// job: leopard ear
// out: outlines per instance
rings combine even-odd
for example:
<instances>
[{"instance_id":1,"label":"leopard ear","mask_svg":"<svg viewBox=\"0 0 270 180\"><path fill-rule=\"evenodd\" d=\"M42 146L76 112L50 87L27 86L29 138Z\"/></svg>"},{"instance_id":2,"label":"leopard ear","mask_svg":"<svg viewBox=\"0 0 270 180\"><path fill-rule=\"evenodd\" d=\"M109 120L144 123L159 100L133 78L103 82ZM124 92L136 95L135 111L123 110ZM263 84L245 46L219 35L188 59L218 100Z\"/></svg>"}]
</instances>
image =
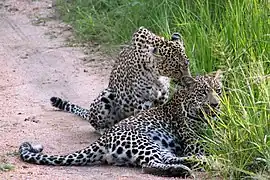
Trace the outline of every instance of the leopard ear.
<instances>
[{"instance_id":1,"label":"leopard ear","mask_svg":"<svg viewBox=\"0 0 270 180\"><path fill-rule=\"evenodd\" d=\"M223 73L225 73L223 71L219 69L218 71L217 69L217 71L210 74L210 77L211 75L214 79L215 80L219 82L221 82L223 77Z\"/></svg>"},{"instance_id":2,"label":"leopard ear","mask_svg":"<svg viewBox=\"0 0 270 180\"><path fill-rule=\"evenodd\" d=\"M215 76L215 80L216 79L222 80L223 76L224 71L223 73L220 69L216 72Z\"/></svg>"},{"instance_id":3,"label":"leopard ear","mask_svg":"<svg viewBox=\"0 0 270 180\"><path fill-rule=\"evenodd\" d=\"M143 26L140 26L138 30L147 29Z\"/></svg>"},{"instance_id":4,"label":"leopard ear","mask_svg":"<svg viewBox=\"0 0 270 180\"><path fill-rule=\"evenodd\" d=\"M189 76L183 76L181 79L181 83L186 87L190 88L193 87L196 82L197 82L193 77Z\"/></svg>"},{"instance_id":5,"label":"leopard ear","mask_svg":"<svg viewBox=\"0 0 270 180\"><path fill-rule=\"evenodd\" d=\"M176 32L172 34L171 37L171 41L178 41L178 40L182 41L182 38L180 33Z\"/></svg>"}]
</instances>

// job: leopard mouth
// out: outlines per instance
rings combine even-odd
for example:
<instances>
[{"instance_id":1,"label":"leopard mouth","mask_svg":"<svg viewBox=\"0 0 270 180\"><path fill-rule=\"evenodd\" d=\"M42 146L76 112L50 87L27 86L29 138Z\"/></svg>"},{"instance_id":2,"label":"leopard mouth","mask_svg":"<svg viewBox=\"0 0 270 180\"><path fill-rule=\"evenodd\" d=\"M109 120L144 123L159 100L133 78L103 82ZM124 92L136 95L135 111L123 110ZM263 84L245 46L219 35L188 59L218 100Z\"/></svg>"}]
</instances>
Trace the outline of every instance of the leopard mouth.
<instances>
[{"instance_id":1,"label":"leopard mouth","mask_svg":"<svg viewBox=\"0 0 270 180\"><path fill-rule=\"evenodd\" d=\"M197 116L196 116L192 114L187 114L187 117L197 121L201 121L203 118L201 117L204 117L199 115Z\"/></svg>"},{"instance_id":2,"label":"leopard mouth","mask_svg":"<svg viewBox=\"0 0 270 180\"><path fill-rule=\"evenodd\" d=\"M219 104L212 104L208 105L203 106L202 110L201 108L200 111L199 116L201 116L206 117L204 116L213 117L217 117L219 115L220 111L220 109L219 111L220 107Z\"/></svg>"}]
</instances>

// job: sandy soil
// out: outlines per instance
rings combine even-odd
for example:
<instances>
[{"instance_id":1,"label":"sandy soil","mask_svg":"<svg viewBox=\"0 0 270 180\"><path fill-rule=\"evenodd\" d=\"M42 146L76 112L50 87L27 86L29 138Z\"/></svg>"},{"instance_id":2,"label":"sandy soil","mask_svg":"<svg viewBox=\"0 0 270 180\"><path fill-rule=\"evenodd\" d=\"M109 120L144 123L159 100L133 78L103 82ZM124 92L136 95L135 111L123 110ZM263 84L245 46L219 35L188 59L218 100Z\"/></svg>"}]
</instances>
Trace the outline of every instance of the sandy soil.
<instances>
[{"instance_id":1,"label":"sandy soil","mask_svg":"<svg viewBox=\"0 0 270 180\"><path fill-rule=\"evenodd\" d=\"M33 165L25 163L19 160L16 152L20 143L27 141L44 144L45 152L57 154L62 153L68 153L82 148L97 139L98 135L94 133L93 128L86 122L77 117L70 114L54 110L49 103L50 96L59 96L68 99L85 107L89 104L108 83L108 77L110 69L105 62L111 62L105 57L101 56L99 52L94 52L90 54L85 54L82 48L67 46L66 39L71 37L70 27L54 19L54 13L52 2L48 0L39 1L25 0L7 0L0 2L0 119L0 164L5 163L10 163L15 166L13 170L5 172L0 172L0 179L97 179L101 180L110 179L168 179L163 177L158 177L141 173L140 169L105 166L83 167L53 167Z\"/></svg>"}]
</instances>

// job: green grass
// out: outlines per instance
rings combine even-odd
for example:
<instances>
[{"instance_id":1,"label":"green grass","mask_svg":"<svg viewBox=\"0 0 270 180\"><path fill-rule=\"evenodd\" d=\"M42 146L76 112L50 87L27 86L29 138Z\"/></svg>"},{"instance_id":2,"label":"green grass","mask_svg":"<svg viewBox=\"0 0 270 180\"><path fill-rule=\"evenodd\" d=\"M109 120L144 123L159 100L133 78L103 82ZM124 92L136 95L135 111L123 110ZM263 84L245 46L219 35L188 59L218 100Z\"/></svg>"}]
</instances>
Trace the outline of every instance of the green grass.
<instances>
[{"instance_id":1,"label":"green grass","mask_svg":"<svg viewBox=\"0 0 270 180\"><path fill-rule=\"evenodd\" d=\"M13 170L14 169L14 165L7 163L0 163L0 171L4 171L4 172Z\"/></svg>"},{"instance_id":2,"label":"green grass","mask_svg":"<svg viewBox=\"0 0 270 180\"><path fill-rule=\"evenodd\" d=\"M4 155L0 155L0 172L3 171L1 172L5 172L13 170L15 167L13 164L9 163L6 157L9 156L17 156L18 154L18 152L14 152L16 151L12 152L9 152Z\"/></svg>"},{"instance_id":3,"label":"green grass","mask_svg":"<svg viewBox=\"0 0 270 180\"><path fill-rule=\"evenodd\" d=\"M192 74L209 72L219 69L224 70L224 89L226 93L222 99L223 104L222 113L217 121L211 123L210 130L210 135L206 137L206 143L211 155L209 159L209 172L216 173L234 179L249 177L270 179L270 58L270 22L269 18L270 6L267 0L229 0L223 1L215 0L116 0L78 0L69 2L59 1L58 7L63 19L73 25L77 38L81 41L96 41L104 44L117 45L129 41L132 34L138 27L143 26L160 35L168 37L173 32L180 32L184 37L187 53L191 62Z\"/></svg>"}]
</instances>

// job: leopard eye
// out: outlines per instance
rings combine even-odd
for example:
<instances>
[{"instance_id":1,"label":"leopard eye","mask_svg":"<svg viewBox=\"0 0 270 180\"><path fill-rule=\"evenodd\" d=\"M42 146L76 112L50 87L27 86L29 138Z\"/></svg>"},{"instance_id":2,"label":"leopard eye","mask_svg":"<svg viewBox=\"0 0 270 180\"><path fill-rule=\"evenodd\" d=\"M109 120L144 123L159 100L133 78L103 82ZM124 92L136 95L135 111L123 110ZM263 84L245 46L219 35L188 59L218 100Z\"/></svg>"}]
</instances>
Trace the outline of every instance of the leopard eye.
<instances>
[{"instance_id":1,"label":"leopard eye","mask_svg":"<svg viewBox=\"0 0 270 180\"><path fill-rule=\"evenodd\" d=\"M153 53L154 54L158 54L158 50L155 46L153 50L152 49Z\"/></svg>"},{"instance_id":2,"label":"leopard eye","mask_svg":"<svg viewBox=\"0 0 270 180\"><path fill-rule=\"evenodd\" d=\"M214 91L219 95L220 95L222 94L222 90L219 88Z\"/></svg>"},{"instance_id":3,"label":"leopard eye","mask_svg":"<svg viewBox=\"0 0 270 180\"><path fill-rule=\"evenodd\" d=\"M208 95L208 91L206 90L202 90L201 93L202 95L207 96Z\"/></svg>"}]
</instances>

